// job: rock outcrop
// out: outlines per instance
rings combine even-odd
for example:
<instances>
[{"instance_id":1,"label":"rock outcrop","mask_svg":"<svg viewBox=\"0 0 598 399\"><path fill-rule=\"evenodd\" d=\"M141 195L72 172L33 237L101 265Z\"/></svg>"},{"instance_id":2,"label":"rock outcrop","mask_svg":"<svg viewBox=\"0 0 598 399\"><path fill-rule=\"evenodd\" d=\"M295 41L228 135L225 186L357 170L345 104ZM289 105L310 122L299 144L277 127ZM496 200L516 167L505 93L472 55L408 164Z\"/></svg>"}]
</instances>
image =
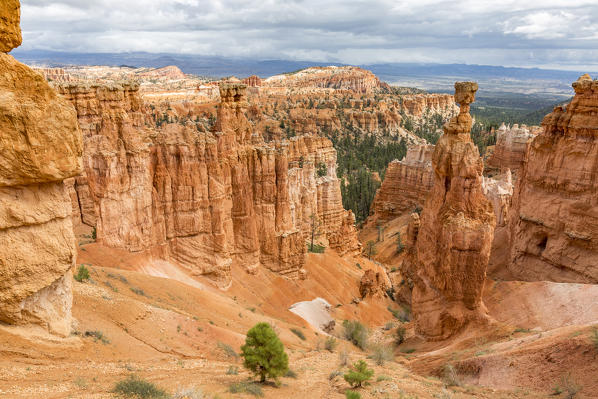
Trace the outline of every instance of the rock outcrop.
<instances>
[{"instance_id":1,"label":"rock outcrop","mask_svg":"<svg viewBox=\"0 0 598 399\"><path fill-rule=\"evenodd\" d=\"M327 67L315 67L307 68L291 74L276 75L268 78L263 81L264 84L270 86L291 86L294 88L327 88L339 90L348 90L361 93L367 93L373 90L382 88L387 89L388 85L382 82L370 71L357 67L347 66L343 67L329 66Z\"/></svg>"},{"instance_id":2,"label":"rock outcrop","mask_svg":"<svg viewBox=\"0 0 598 399\"><path fill-rule=\"evenodd\" d=\"M244 115L247 109L246 86L238 83L225 83L220 86L221 101L216 122L211 132L203 131L193 124L167 123L156 125L140 99L137 85L120 83L115 85L63 85L60 90L76 107L84 136L84 155L85 175L77 179L74 185L82 221L96 222L98 241L107 246L135 251L142 251L185 267L191 275L207 275L224 287L230 280L230 267L235 262L251 273L260 265L290 277L298 277L305 260L305 235L309 231L311 214L319 219L321 231L331 247L343 252L358 250L353 215L342 208L339 181L336 176L336 152L328 139L312 136L266 142ZM316 175L316 166L326 165L326 175Z\"/></svg>"},{"instance_id":3,"label":"rock outcrop","mask_svg":"<svg viewBox=\"0 0 598 399\"><path fill-rule=\"evenodd\" d=\"M585 75L573 84L575 96L566 108L556 107L553 112L545 117L542 123L544 131L533 139L527 154L527 158L514 194L511 215L511 261L507 268L513 278L531 281L546 280L560 282L598 283L598 180L598 82Z\"/></svg>"},{"instance_id":4,"label":"rock outcrop","mask_svg":"<svg viewBox=\"0 0 598 399\"><path fill-rule=\"evenodd\" d=\"M364 272L360 281L359 291L362 299L373 296L383 297L386 296L386 291L390 286L388 278L384 273L380 272L370 269L369 269Z\"/></svg>"},{"instance_id":5,"label":"rock outcrop","mask_svg":"<svg viewBox=\"0 0 598 399\"><path fill-rule=\"evenodd\" d=\"M523 164L528 144L538 133L538 127L528 128L526 125L520 126L516 124L511 127L507 127L503 123L496 132L497 140L492 154L487 161L487 166L496 168L500 170L510 169L512 173L518 173Z\"/></svg>"},{"instance_id":6,"label":"rock outcrop","mask_svg":"<svg viewBox=\"0 0 598 399\"><path fill-rule=\"evenodd\" d=\"M455 106L454 97L448 94L428 94L424 95L405 95L402 99L402 107L406 113L417 117L421 117L426 113L438 113L444 115L452 113Z\"/></svg>"},{"instance_id":7,"label":"rock outcrop","mask_svg":"<svg viewBox=\"0 0 598 399\"><path fill-rule=\"evenodd\" d=\"M495 218L491 203L484 196L482 185L483 164L478 151L469 134L472 124L472 119L469 113L470 104L474 101L477 84L470 82L457 82L455 86L455 101L460 104L460 114L444 125L444 134L437 143L432 159L434 174L434 185L422 212L414 249L408 253L402 269L413 278L412 305L417 333L431 340L439 340L448 338L470 322L486 321L485 309L482 300L482 293L495 225ZM410 243L414 238L408 237Z\"/></svg>"},{"instance_id":8,"label":"rock outcrop","mask_svg":"<svg viewBox=\"0 0 598 399\"><path fill-rule=\"evenodd\" d=\"M2 251L0 258L0 321L9 324L39 324L52 333L64 336L69 335L71 326L72 284L71 270L75 262L76 251L71 219L71 201L62 181L81 172L81 140L75 110L49 86L42 76L5 53L20 44L19 1L7 0L0 7L0 95L2 99L0 103L0 247Z\"/></svg>"},{"instance_id":9,"label":"rock outcrop","mask_svg":"<svg viewBox=\"0 0 598 399\"><path fill-rule=\"evenodd\" d=\"M424 204L427 196L432 188L434 180L432 165L432 156L435 146L424 144L409 147L406 155L402 161L394 160L388 165L383 182L376 194L372 204L373 216L375 220L386 221L402 215Z\"/></svg>"}]
</instances>

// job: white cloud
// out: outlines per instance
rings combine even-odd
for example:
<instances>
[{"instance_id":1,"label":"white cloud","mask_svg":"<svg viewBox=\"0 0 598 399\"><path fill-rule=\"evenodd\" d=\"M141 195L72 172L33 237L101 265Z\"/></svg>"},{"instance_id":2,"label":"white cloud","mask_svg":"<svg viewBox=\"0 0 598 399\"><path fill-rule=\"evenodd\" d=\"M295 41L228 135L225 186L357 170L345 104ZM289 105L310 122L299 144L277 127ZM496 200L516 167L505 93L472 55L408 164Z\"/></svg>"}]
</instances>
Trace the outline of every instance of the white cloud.
<instances>
[{"instance_id":1,"label":"white cloud","mask_svg":"<svg viewBox=\"0 0 598 399\"><path fill-rule=\"evenodd\" d=\"M493 2L474 0L235 0L53 0L22 0L22 23L25 40L23 49L45 49L86 52L110 52L133 51L188 53L259 58L309 59L316 61L337 61L363 64L388 61L421 62L459 62L516 65L568 64L582 62L586 65L598 63L594 49L598 48L598 8L596 0L563 1L559 0L505 0Z\"/></svg>"}]
</instances>

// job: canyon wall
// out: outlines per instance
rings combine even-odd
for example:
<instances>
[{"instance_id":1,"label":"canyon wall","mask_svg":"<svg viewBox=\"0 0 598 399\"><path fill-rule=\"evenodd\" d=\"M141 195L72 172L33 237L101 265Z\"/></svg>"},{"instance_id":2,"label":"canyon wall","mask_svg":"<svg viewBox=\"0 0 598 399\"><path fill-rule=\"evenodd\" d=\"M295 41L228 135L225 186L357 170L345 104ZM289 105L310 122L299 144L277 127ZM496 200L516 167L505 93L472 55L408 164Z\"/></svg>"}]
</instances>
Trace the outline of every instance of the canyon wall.
<instances>
[{"instance_id":1,"label":"canyon wall","mask_svg":"<svg viewBox=\"0 0 598 399\"><path fill-rule=\"evenodd\" d=\"M446 94L427 94L423 95L407 95L403 96L401 105L403 110L408 114L418 117L422 117L426 113L438 113L444 115L449 115L454 111L455 105L453 96Z\"/></svg>"},{"instance_id":2,"label":"canyon wall","mask_svg":"<svg viewBox=\"0 0 598 399\"><path fill-rule=\"evenodd\" d=\"M107 246L135 251L145 251L156 257L172 261L187 269L191 275L207 275L224 287L230 280L230 266L236 262L249 272L255 272L259 264L290 277L297 277L305 261L305 236L309 232L311 214L315 215L321 224L320 230L330 247L342 253L359 251L353 214L343 209L339 181L336 176L336 152L328 139L312 135L267 142L246 118L246 85L226 83L220 85L221 101L215 126L207 132L190 122L155 125L140 99L137 84L122 83L111 85L62 85L59 90L75 105L83 132L85 174L75 180L73 196L78 198L75 217L96 225L98 241ZM325 165L326 173L320 177L315 171L319 165Z\"/></svg>"},{"instance_id":3,"label":"canyon wall","mask_svg":"<svg viewBox=\"0 0 598 399\"><path fill-rule=\"evenodd\" d=\"M482 293L495 225L495 216L491 204L483 193L482 182L483 163L469 133L472 125L472 119L469 113L470 103L474 101L477 84L470 82L457 82L455 86L455 101L460 104L460 114L444 125L444 134L437 143L432 159L434 174L434 185L424 207L418 227L411 223L409 236L417 230L417 238L409 237L407 241L416 247L409 251L401 269L407 276L411 276L413 287L411 300L417 333L430 340L439 340L448 338L470 322L482 322L486 320L485 308L482 302Z\"/></svg>"},{"instance_id":4,"label":"canyon wall","mask_svg":"<svg viewBox=\"0 0 598 399\"><path fill-rule=\"evenodd\" d=\"M496 144L492 153L488 158L487 162L487 166L501 170L510 169L512 173L518 173L522 166L524 161L528 144L539 132L537 127L520 126L516 124L511 127L507 127L503 123L496 132L497 138Z\"/></svg>"},{"instance_id":5,"label":"canyon wall","mask_svg":"<svg viewBox=\"0 0 598 399\"><path fill-rule=\"evenodd\" d=\"M395 218L424 204L427 196L432 188L434 179L432 165L432 156L435 146L424 144L409 147L406 155L402 161L394 160L388 165L384 179L374 198L372 205L373 219L385 221Z\"/></svg>"},{"instance_id":6,"label":"canyon wall","mask_svg":"<svg viewBox=\"0 0 598 399\"><path fill-rule=\"evenodd\" d=\"M573 84L575 96L566 108L558 107L543 119L544 131L531 141L526 161L514 194L511 216L511 261L507 268L513 278L531 281L544 280L567 282L598 283L598 184L598 82L585 75Z\"/></svg>"},{"instance_id":7,"label":"canyon wall","mask_svg":"<svg viewBox=\"0 0 598 399\"><path fill-rule=\"evenodd\" d=\"M2 251L0 258L0 321L9 324L37 324L58 335L67 336L71 330L72 282L71 270L75 262L76 251L71 219L71 202L63 181L81 172L81 136L73 106L57 95L42 76L5 53L21 43L21 35L19 25L19 1L7 0L0 5L0 87L3 99L0 103L0 247Z\"/></svg>"}]
</instances>

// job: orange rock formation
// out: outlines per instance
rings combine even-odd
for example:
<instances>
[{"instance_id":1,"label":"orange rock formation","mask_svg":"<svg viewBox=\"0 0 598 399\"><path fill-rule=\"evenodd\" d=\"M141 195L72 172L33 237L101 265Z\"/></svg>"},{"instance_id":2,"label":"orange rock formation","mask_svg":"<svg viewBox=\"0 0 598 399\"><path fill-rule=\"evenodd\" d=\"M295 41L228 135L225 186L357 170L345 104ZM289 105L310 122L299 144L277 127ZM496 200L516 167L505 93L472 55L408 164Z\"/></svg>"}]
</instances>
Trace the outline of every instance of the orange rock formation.
<instances>
[{"instance_id":1,"label":"orange rock formation","mask_svg":"<svg viewBox=\"0 0 598 399\"><path fill-rule=\"evenodd\" d=\"M495 218L491 204L484 195L482 187L483 164L478 151L469 134L473 122L469 112L470 103L474 101L477 84L470 82L457 82L455 86L455 101L460 104L460 114L444 126L444 134L437 143L432 159L434 171L434 185L422 213L414 250L408 254L404 266L413 278L412 305L417 332L428 339L435 340L448 338L469 322L485 320L485 308L482 302L482 293L495 225Z\"/></svg>"},{"instance_id":2,"label":"orange rock formation","mask_svg":"<svg viewBox=\"0 0 598 399\"><path fill-rule=\"evenodd\" d=\"M304 238L310 227L310 215L315 214L321 222L321 230L331 247L342 253L358 250L353 214L342 209L339 181L336 176L336 152L329 140L315 136L298 137L291 140L265 142L262 134L256 132L245 116L247 104L244 84L225 83L220 86L221 102L213 132L198 131L193 124L166 123L157 128L144 110L136 84L124 84L107 86L63 85L60 90L76 107L84 134L84 153L85 175L77 179L74 186L81 220L96 223L98 240L107 246L147 252L185 267L192 274L210 276L222 286L230 281L230 266L235 261L251 273L260 265L288 276L297 277L304 263L306 247ZM320 177L316 175L316 164L326 164L327 174Z\"/></svg>"},{"instance_id":3,"label":"orange rock formation","mask_svg":"<svg viewBox=\"0 0 598 399\"><path fill-rule=\"evenodd\" d=\"M362 299L371 296L376 296L383 297L386 295L386 291L390 285L387 276L383 273L371 269L367 269L361 277L359 291Z\"/></svg>"},{"instance_id":4,"label":"orange rock formation","mask_svg":"<svg viewBox=\"0 0 598 399\"><path fill-rule=\"evenodd\" d=\"M376 193L372 206L374 219L385 221L395 218L424 204L427 196L432 188L434 179L432 165L432 156L435 146L423 144L409 147L405 157L402 161L394 160L388 165L384 180Z\"/></svg>"},{"instance_id":5,"label":"orange rock formation","mask_svg":"<svg viewBox=\"0 0 598 399\"><path fill-rule=\"evenodd\" d=\"M534 127L520 126L516 124L511 127L507 127L503 123L496 132L497 137L497 141L492 154L487 161L487 166L493 167L502 170L510 169L512 173L518 173L524 162L528 144L538 133L538 128Z\"/></svg>"},{"instance_id":6,"label":"orange rock formation","mask_svg":"<svg viewBox=\"0 0 598 399\"><path fill-rule=\"evenodd\" d=\"M5 53L20 44L19 1L7 0L0 7L0 90L4 99L0 105L0 247L2 251L0 258L0 322L12 324L39 324L56 334L66 336L71 332L72 283L71 270L75 262L76 250L70 215L70 199L62 181L81 172L81 138L73 106L57 95L42 76Z\"/></svg>"},{"instance_id":7,"label":"orange rock formation","mask_svg":"<svg viewBox=\"0 0 598 399\"><path fill-rule=\"evenodd\" d=\"M576 94L566 109L559 107L545 117L543 123L544 131L531 141L526 162L514 194L511 216L511 262L508 268L513 278L531 281L544 280L568 282L598 283L598 266L596 262L598 255L598 82L585 75L572 85Z\"/></svg>"}]
</instances>

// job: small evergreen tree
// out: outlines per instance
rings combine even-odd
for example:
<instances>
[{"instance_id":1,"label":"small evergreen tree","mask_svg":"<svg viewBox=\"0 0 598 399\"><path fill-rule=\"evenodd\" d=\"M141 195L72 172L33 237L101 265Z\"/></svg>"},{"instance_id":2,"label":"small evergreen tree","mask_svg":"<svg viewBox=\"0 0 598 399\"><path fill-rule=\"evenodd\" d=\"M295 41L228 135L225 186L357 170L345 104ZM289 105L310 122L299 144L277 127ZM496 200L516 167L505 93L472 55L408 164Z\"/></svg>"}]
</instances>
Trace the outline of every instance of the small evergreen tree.
<instances>
[{"instance_id":1,"label":"small evergreen tree","mask_svg":"<svg viewBox=\"0 0 598 399\"><path fill-rule=\"evenodd\" d=\"M323 162L319 162L317 165L317 176L320 177L326 176L328 172L327 165Z\"/></svg>"},{"instance_id":2,"label":"small evergreen tree","mask_svg":"<svg viewBox=\"0 0 598 399\"><path fill-rule=\"evenodd\" d=\"M316 215L312 214L310 217L310 249L309 247L310 252L315 252L314 243L315 239L320 236L320 222Z\"/></svg>"},{"instance_id":3,"label":"small evergreen tree","mask_svg":"<svg viewBox=\"0 0 598 399\"><path fill-rule=\"evenodd\" d=\"M375 255L377 254L377 250L375 246L376 243L373 241L371 240L366 243L366 256L370 259Z\"/></svg>"},{"instance_id":4,"label":"small evergreen tree","mask_svg":"<svg viewBox=\"0 0 598 399\"><path fill-rule=\"evenodd\" d=\"M403 245L400 232L398 232L397 235L397 253L402 253L404 249L404 245Z\"/></svg>"},{"instance_id":5,"label":"small evergreen tree","mask_svg":"<svg viewBox=\"0 0 598 399\"><path fill-rule=\"evenodd\" d=\"M367 364L364 360L360 360L353 365L348 373L343 376L346 381L354 388L362 387L363 383L371 379L374 374L373 369L368 369Z\"/></svg>"},{"instance_id":6,"label":"small evergreen tree","mask_svg":"<svg viewBox=\"0 0 598 399\"><path fill-rule=\"evenodd\" d=\"M272 328L268 323L260 322L248 331L245 345L241 346L241 355L244 359L244 366L249 370L255 373L255 375L260 377L260 382L265 382L267 377L276 378L285 374L288 370L288 357L284 350L284 346Z\"/></svg>"}]
</instances>

